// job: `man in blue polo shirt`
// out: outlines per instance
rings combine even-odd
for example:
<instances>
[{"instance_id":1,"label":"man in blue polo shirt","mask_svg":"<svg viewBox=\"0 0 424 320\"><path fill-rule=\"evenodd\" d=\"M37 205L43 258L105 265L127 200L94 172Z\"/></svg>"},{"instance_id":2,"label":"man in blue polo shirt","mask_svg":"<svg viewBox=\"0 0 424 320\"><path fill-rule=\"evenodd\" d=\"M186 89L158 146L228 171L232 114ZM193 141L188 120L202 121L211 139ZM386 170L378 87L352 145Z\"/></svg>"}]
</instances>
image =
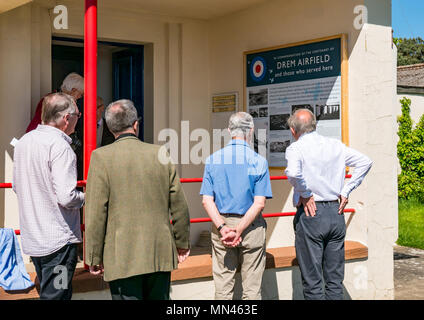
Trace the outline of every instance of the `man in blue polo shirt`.
<instances>
[{"instance_id":1,"label":"man in blue polo shirt","mask_svg":"<svg viewBox=\"0 0 424 320\"><path fill-rule=\"evenodd\" d=\"M211 155L206 161L202 186L200 193L203 197L203 205L212 221L212 264L215 287L215 300L233 299L236 270L240 263L243 293L242 299L261 299L261 288L266 259L266 223L262 215L262 211L265 205L266 198L272 198L271 186L267 160L252 150L249 145L253 135L253 118L248 113L241 112L231 115L229 122L229 129L232 139L224 148Z\"/></svg>"}]
</instances>

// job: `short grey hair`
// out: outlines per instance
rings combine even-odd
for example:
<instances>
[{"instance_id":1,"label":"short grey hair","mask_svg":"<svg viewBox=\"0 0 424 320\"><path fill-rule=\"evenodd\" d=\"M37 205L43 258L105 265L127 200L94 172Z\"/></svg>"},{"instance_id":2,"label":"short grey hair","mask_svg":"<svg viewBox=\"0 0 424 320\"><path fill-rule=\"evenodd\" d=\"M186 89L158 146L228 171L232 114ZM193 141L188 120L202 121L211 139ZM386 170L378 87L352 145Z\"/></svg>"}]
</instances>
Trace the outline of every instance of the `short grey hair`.
<instances>
[{"instance_id":1,"label":"short grey hair","mask_svg":"<svg viewBox=\"0 0 424 320\"><path fill-rule=\"evenodd\" d=\"M63 81L61 87L61 91L71 92L73 88L74 89L75 89L83 93L84 93L84 78L78 74L73 72L69 74L68 74Z\"/></svg>"},{"instance_id":2,"label":"short grey hair","mask_svg":"<svg viewBox=\"0 0 424 320\"><path fill-rule=\"evenodd\" d=\"M300 109L298 109L291 115L287 121L287 123L291 129L292 128L296 133L296 134L303 135L301 134L312 132L316 130L316 125L317 123L315 115L308 109L304 108ZM301 112L306 112L310 114L310 116L305 122L303 119L299 119L298 114Z\"/></svg>"},{"instance_id":3,"label":"short grey hair","mask_svg":"<svg viewBox=\"0 0 424 320\"><path fill-rule=\"evenodd\" d=\"M68 113L76 113L77 107L73 97L65 93L59 92L60 93L55 93L47 95L43 100L42 107L42 113L41 115L42 123L46 125L50 123L58 124L59 120Z\"/></svg>"},{"instance_id":4,"label":"short grey hair","mask_svg":"<svg viewBox=\"0 0 424 320\"><path fill-rule=\"evenodd\" d=\"M123 99L110 103L106 109L105 113L105 117L106 123L109 129L113 134L117 134L127 129L131 128L138 119L137 111L132 101L127 99Z\"/></svg>"},{"instance_id":5,"label":"short grey hair","mask_svg":"<svg viewBox=\"0 0 424 320\"><path fill-rule=\"evenodd\" d=\"M250 129L254 128L254 126L253 117L249 114L245 112L239 112L232 114L229 120L229 124L228 128L232 137L240 137L247 138L247 137L249 133Z\"/></svg>"}]
</instances>

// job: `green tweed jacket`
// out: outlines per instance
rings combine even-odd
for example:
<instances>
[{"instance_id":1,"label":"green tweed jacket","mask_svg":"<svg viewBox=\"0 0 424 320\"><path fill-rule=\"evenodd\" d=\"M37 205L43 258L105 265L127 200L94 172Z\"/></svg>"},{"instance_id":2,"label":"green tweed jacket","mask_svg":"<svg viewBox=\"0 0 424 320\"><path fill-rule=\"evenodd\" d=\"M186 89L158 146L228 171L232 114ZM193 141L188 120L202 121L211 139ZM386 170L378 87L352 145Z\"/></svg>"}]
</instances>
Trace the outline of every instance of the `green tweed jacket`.
<instances>
[{"instance_id":1,"label":"green tweed jacket","mask_svg":"<svg viewBox=\"0 0 424 320\"><path fill-rule=\"evenodd\" d=\"M104 264L104 281L110 281L148 273L163 271L171 271L178 267L177 248L189 249L189 236L190 224L187 202L177 173L173 164L162 164L158 158L159 146L142 142L132 135L119 139L111 144L97 149L92 153L86 188L85 221L85 244L86 264L91 265Z\"/></svg>"}]
</instances>

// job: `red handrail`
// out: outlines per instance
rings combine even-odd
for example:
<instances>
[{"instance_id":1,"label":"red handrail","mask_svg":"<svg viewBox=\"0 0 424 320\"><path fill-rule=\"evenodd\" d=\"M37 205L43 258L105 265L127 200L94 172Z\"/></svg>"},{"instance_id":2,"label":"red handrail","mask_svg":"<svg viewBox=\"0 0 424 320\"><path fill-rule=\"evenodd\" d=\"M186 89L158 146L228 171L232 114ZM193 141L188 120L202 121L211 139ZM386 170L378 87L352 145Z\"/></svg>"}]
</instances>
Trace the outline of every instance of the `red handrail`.
<instances>
[{"instance_id":1,"label":"red handrail","mask_svg":"<svg viewBox=\"0 0 424 320\"><path fill-rule=\"evenodd\" d=\"M269 218L289 216L295 216L296 212L278 212L274 213L264 213L263 216L265 218ZM180 181L182 183L191 183L202 182L204 178L181 178ZM194 218L190 219L190 223L197 223L209 222L213 221L209 218ZM271 176L269 180L287 180L287 176ZM0 188L12 188L12 183L0 183ZM86 183L85 179L77 182L78 187L85 187ZM355 213L355 209L345 209L343 213ZM15 235L20 235L20 230L15 230ZM349 174L344 177L348 178L352 178L350 174ZM84 231L84 225L81 225L81 230Z\"/></svg>"},{"instance_id":2,"label":"red handrail","mask_svg":"<svg viewBox=\"0 0 424 320\"><path fill-rule=\"evenodd\" d=\"M295 216L297 212L279 212L275 213L264 213L263 216L265 218L286 217L287 216ZM213 221L209 218L192 218L194 219L190 219L190 223L199 223L209 222ZM355 209L346 209L342 212L347 213L356 213ZM20 235L20 230L15 230L15 235ZM81 230L85 232L85 226L81 224Z\"/></svg>"},{"instance_id":3,"label":"red handrail","mask_svg":"<svg viewBox=\"0 0 424 320\"><path fill-rule=\"evenodd\" d=\"M183 183L195 183L202 182L203 180L203 178L180 178L180 182ZM287 176L272 176L271 175L270 180L287 180ZM0 183L0 189L5 188L12 188L12 183ZM81 180L77 182L77 186L80 187L85 187L86 185L86 180ZM346 178L351 178L351 175L349 174L344 177Z\"/></svg>"}]
</instances>

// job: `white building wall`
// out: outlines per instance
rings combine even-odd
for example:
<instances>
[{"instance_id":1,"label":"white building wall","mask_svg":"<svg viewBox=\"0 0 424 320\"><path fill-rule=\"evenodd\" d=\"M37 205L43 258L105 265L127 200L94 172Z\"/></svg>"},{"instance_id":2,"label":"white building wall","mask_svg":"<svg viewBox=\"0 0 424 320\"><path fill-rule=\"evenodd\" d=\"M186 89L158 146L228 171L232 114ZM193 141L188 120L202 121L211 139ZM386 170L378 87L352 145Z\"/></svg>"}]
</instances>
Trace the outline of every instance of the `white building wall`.
<instances>
[{"instance_id":1,"label":"white building wall","mask_svg":"<svg viewBox=\"0 0 424 320\"><path fill-rule=\"evenodd\" d=\"M410 112L412 120L413 120L414 124L417 124L424 113L424 93L422 94L415 94L407 93L403 94L398 92L397 94L396 105L396 109L397 115L401 115L401 105L400 100L401 100L405 97L411 100Z\"/></svg>"}]
</instances>

